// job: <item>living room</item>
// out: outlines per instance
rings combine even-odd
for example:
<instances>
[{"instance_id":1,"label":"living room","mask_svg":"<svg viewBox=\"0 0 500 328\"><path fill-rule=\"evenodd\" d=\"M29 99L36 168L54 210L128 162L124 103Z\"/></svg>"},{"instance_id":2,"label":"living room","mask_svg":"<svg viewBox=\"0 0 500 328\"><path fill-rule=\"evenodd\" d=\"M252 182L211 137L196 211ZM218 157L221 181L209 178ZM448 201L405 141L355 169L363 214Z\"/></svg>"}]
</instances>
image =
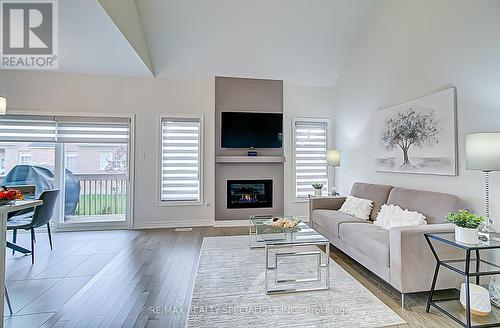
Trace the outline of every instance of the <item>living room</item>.
<instances>
[{"instance_id":1,"label":"living room","mask_svg":"<svg viewBox=\"0 0 500 328\"><path fill-rule=\"evenodd\" d=\"M14 29L28 1L4 1L0 85L0 140L2 184L20 192L27 202L3 206L3 237L8 241L3 270L6 290L3 325L9 327L97 326L172 327L253 327L257 326L316 327L496 327L500 321L500 281L493 279L500 271L499 241L492 231L500 231L500 145L500 43L500 0L423 0L246 1L114 0L41 1L52 6L49 17L42 6L32 9L51 22L51 53L43 52L32 67L25 61L38 53L17 51L31 44L17 44ZM44 44L48 33L36 28L43 20L26 28L25 40L35 37ZM384 211L394 210L413 222L382 222ZM459 228L473 228L473 243L461 243L457 234L470 232ZM446 261L460 259L465 265L454 271ZM28 219L16 211L36 208ZM36 215L47 218L43 225L34 224ZM439 300L453 298L452 306L440 305ZM53 200L42 193L55 190Z\"/></svg>"}]
</instances>

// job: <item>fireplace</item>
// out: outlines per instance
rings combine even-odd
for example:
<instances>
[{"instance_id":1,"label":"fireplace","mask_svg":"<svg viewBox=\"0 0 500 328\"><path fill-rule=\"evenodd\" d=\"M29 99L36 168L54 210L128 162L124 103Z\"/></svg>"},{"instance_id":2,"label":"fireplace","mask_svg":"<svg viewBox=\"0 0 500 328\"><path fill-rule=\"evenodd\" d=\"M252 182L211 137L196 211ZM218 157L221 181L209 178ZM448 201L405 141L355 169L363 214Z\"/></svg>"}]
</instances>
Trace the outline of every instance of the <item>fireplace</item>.
<instances>
[{"instance_id":1,"label":"fireplace","mask_svg":"<svg viewBox=\"0 0 500 328\"><path fill-rule=\"evenodd\" d=\"M273 180L227 180L227 208L269 208L273 206L272 195L272 188Z\"/></svg>"}]
</instances>

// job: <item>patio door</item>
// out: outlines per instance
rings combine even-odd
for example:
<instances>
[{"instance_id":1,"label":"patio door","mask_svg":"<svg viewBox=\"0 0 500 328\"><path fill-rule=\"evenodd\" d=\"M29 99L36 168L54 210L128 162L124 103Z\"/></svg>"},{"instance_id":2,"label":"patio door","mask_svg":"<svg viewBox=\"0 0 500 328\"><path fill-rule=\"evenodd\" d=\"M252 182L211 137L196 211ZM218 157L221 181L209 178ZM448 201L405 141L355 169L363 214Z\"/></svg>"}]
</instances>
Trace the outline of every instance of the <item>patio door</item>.
<instances>
[{"instance_id":1,"label":"patio door","mask_svg":"<svg viewBox=\"0 0 500 328\"><path fill-rule=\"evenodd\" d=\"M112 227L127 227L128 223L130 188L129 178L130 138L130 118L99 118L95 119L78 117L56 117L57 127L57 138L61 153L60 160L64 169L60 174L64 191L64 197L61 216L59 223L59 228Z\"/></svg>"},{"instance_id":2,"label":"patio door","mask_svg":"<svg viewBox=\"0 0 500 328\"><path fill-rule=\"evenodd\" d=\"M132 121L130 117L96 117L50 116L7 115L0 118L0 178L3 185L36 185L36 197L46 189L59 188L61 192L55 212L54 221L57 228L66 229L105 228L112 227L126 228L130 226L131 201L130 162L132 147L131 141Z\"/></svg>"}]
</instances>

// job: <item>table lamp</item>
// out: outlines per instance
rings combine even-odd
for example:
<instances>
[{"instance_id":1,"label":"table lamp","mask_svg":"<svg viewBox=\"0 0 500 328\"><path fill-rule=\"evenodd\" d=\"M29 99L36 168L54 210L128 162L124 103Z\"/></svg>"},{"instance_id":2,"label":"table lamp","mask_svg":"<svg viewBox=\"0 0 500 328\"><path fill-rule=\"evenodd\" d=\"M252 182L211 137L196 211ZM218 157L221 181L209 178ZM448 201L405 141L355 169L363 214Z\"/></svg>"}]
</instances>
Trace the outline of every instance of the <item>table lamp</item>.
<instances>
[{"instance_id":1,"label":"table lamp","mask_svg":"<svg viewBox=\"0 0 500 328\"><path fill-rule=\"evenodd\" d=\"M480 228L480 232L488 238L490 233L494 232L493 226L493 222L490 217L489 208L489 175L491 171L500 171L500 132L494 133L472 133L466 135L466 168L470 170L479 170L484 172L485 176L485 220Z\"/></svg>"},{"instance_id":2,"label":"table lamp","mask_svg":"<svg viewBox=\"0 0 500 328\"><path fill-rule=\"evenodd\" d=\"M331 149L327 151L327 165L331 167L336 167L340 166L341 153L339 150ZM332 186L330 193L330 196L337 196L339 195L336 190L336 186Z\"/></svg>"}]
</instances>

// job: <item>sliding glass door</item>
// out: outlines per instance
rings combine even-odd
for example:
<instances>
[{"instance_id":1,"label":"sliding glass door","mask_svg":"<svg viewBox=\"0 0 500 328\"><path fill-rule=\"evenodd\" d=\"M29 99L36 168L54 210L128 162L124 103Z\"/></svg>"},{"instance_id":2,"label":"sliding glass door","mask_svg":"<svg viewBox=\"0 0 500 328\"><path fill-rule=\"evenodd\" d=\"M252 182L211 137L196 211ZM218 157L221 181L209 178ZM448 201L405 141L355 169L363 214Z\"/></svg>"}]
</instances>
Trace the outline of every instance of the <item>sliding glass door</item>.
<instances>
[{"instance_id":1,"label":"sliding glass door","mask_svg":"<svg viewBox=\"0 0 500 328\"><path fill-rule=\"evenodd\" d=\"M17 186L22 185L36 185L36 196L48 189L57 188L61 190L54 222L58 227L67 229L93 227L128 227L130 220L130 180L131 118L109 117L41 116L8 115L0 118L0 179L3 185Z\"/></svg>"},{"instance_id":2,"label":"sliding glass door","mask_svg":"<svg viewBox=\"0 0 500 328\"><path fill-rule=\"evenodd\" d=\"M128 180L127 176L128 164L128 144L120 144L75 143L73 144L64 144L65 188L64 223L80 223L91 222L95 223L122 222L126 221L128 191Z\"/></svg>"}]
</instances>

